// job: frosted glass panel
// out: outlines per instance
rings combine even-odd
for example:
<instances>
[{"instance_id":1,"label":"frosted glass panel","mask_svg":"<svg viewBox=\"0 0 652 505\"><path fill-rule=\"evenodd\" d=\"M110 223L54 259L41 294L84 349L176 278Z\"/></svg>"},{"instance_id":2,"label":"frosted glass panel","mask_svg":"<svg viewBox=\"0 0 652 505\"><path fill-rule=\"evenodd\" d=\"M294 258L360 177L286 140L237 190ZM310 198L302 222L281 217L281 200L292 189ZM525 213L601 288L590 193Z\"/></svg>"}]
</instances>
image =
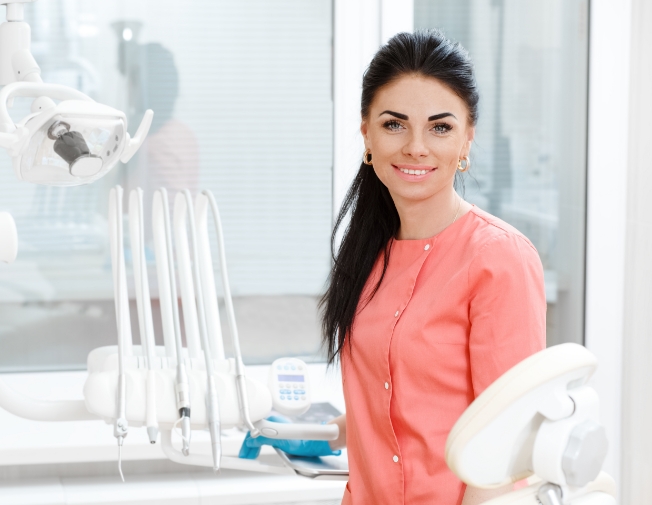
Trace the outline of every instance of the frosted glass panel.
<instances>
[{"instance_id":1,"label":"frosted glass panel","mask_svg":"<svg viewBox=\"0 0 652 505\"><path fill-rule=\"evenodd\" d=\"M470 173L465 178L465 198L471 202L512 224L530 238L538 250L544 266L548 307L547 320L548 345L569 341L583 343L584 309L586 149L587 116L588 0L415 0L415 28L441 28L448 37L459 42L468 49L474 62L481 96L479 120Z\"/></svg>"},{"instance_id":2,"label":"frosted glass panel","mask_svg":"<svg viewBox=\"0 0 652 505\"><path fill-rule=\"evenodd\" d=\"M26 5L26 19L32 27L33 54L41 65L44 81L74 86L100 102L126 111L132 136L147 107L155 110L151 133L136 158L91 186L72 188L39 187L16 181L9 158L0 152L0 209L10 211L16 219L20 240L18 261L0 269L0 370L34 370L84 368L87 353L95 347L116 342L108 246L107 203L109 188L120 182L127 191L140 185L144 190L146 215L150 212L152 191L163 185L171 191L209 189L215 193L222 214L229 270L246 362L268 362L281 354L318 358L319 330L316 301L325 284L330 264L330 236L332 209L332 114L331 81L332 8L330 0L250 0L243 2L208 0L189 2L143 0L100 2L93 0L49 0ZM29 112L29 102L17 99L11 114L16 119ZM147 247L153 297L157 291L152 249ZM134 335L138 342L136 314L132 311Z\"/></svg>"}]
</instances>

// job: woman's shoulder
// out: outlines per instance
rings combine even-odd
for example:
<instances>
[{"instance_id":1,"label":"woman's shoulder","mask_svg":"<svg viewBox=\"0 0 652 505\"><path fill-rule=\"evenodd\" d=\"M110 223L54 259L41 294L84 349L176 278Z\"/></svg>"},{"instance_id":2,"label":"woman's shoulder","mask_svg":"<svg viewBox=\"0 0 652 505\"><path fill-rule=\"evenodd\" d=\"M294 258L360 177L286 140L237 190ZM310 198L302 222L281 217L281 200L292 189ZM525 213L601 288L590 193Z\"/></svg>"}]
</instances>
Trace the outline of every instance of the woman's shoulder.
<instances>
[{"instance_id":1,"label":"woman's shoulder","mask_svg":"<svg viewBox=\"0 0 652 505\"><path fill-rule=\"evenodd\" d=\"M476 253L488 247L503 248L524 247L531 250L536 253L536 249L529 239L522 233L518 229L497 217L475 206L468 211L471 214L469 226L470 235L469 239Z\"/></svg>"}]
</instances>

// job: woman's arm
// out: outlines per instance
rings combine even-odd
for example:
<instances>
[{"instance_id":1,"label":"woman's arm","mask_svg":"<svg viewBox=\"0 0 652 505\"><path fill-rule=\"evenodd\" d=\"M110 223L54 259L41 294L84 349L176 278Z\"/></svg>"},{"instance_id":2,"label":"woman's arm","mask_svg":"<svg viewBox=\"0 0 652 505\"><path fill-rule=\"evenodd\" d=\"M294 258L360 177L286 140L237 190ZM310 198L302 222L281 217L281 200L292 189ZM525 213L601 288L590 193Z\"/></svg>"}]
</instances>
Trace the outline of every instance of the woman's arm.
<instances>
[{"instance_id":1,"label":"woman's arm","mask_svg":"<svg viewBox=\"0 0 652 505\"><path fill-rule=\"evenodd\" d=\"M341 449L346 447L346 414L344 414L330 421L328 424L336 424L339 428L339 437L335 440L329 441L330 448L333 450Z\"/></svg>"},{"instance_id":2,"label":"woman's arm","mask_svg":"<svg viewBox=\"0 0 652 505\"><path fill-rule=\"evenodd\" d=\"M513 483L500 488L488 490L476 488L471 486L467 486L462 503L461 505L476 505L481 504L489 500L510 492L513 490Z\"/></svg>"}]
</instances>

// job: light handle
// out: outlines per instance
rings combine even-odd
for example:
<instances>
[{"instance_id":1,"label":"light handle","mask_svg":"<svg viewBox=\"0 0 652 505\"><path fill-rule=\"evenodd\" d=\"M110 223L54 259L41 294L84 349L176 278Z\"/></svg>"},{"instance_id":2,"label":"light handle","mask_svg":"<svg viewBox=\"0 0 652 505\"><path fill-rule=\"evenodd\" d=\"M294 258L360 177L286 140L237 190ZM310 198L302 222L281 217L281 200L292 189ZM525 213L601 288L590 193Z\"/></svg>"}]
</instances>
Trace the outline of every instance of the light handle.
<instances>
[{"instance_id":1,"label":"light handle","mask_svg":"<svg viewBox=\"0 0 652 505\"><path fill-rule=\"evenodd\" d=\"M126 164L133 156L143 143L148 133L151 126L154 112L149 108L145 113L141 122L133 138L128 135L128 140L119 160Z\"/></svg>"}]
</instances>

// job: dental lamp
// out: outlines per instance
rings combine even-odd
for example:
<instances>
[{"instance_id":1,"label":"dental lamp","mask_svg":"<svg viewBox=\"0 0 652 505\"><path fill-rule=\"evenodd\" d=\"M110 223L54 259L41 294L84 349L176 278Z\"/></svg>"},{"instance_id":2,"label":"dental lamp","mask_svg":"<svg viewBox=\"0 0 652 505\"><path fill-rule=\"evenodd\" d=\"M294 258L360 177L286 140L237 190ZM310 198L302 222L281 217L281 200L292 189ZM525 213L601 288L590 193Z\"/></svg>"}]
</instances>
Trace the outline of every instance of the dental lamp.
<instances>
[{"instance_id":1,"label":"dental lamp","mask_svg":"<svg viewBox=\"0 0 652 505\"><path fill-rule=\"evenodd\" d=\"M30 51L31 37L30 25L23 21L24 5L36 0L0 0L0 4L6 5L6 22L0 24L0 83L3 87L0 93L0 147L5 148L13 160L13 166L18 179L39 184L62 186L73 186L90 183L107 174L119 161L128 162L142 144L150 128L153 115L151 109L146 112L133 138L127 133L127 120L124 113L111 107L98 103L83 93L67 86L44 83L41 78L41 71ZM16 97L33 98L30 113L15 124L8 111Z\"/></svg>"}]
</instances>

